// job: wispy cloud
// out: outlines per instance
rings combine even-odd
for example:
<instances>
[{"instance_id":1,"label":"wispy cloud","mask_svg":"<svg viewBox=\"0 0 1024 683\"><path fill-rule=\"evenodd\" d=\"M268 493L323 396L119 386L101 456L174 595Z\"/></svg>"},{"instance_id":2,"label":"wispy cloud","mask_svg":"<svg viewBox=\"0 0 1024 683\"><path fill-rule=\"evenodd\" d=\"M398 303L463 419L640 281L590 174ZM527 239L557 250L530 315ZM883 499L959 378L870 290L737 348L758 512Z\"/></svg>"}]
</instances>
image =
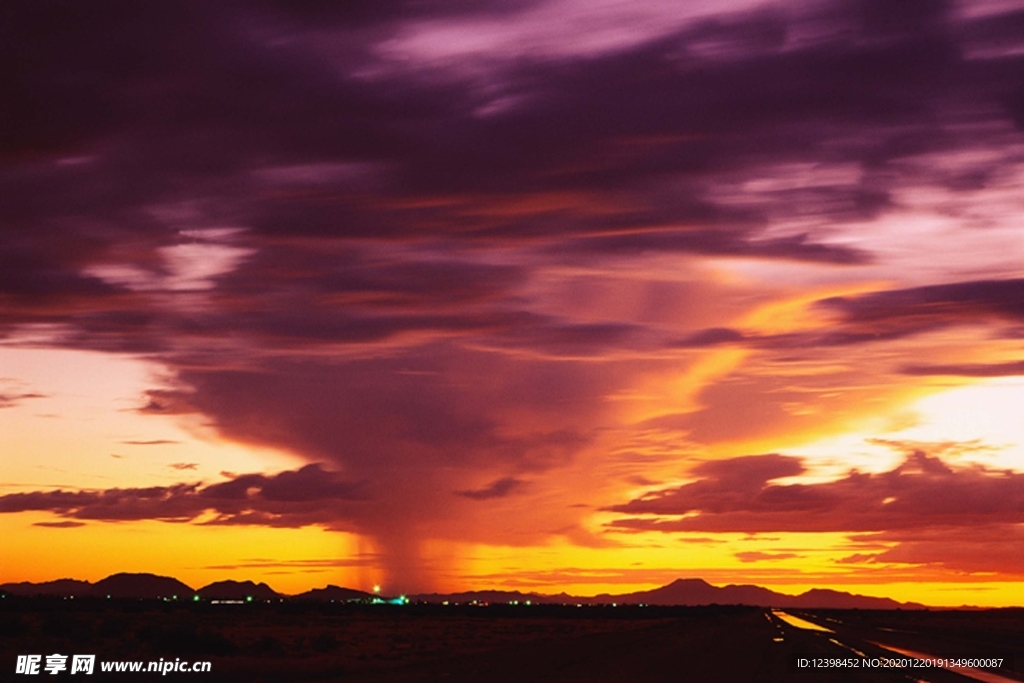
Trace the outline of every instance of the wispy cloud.
<instances>
[{"instance_id":1,"label":"wispy cloud","mask_svg":"<svg viewBox=\"0 0 1024 683\"><path fill-rule=\"evenodd\" d=\"M120 443L128 445L143 445L147 446L160 445L170 445L180 443L178 440L156 439L154 440L131 440L121 441Z\"/></svg>"},{"instance_id":2,"label":"wispy cloud","mask_svg":"<svg viewBox=\"0 0 1024 683\"><path fill-rule=\"evenodd\" d=\"M286 471L273 475L253 474L241 475L224 482L209 484L179 484L161 487L66 491L37 491L0 496L0 512L49 511L72 520L126 521L157 520L168 522L190 522L207 513L215 515L201 523L217 525L256 525L276 527L299 527L313 524L330 525L344 522L352 516L349 507L366 498L360 485L346 480L315 463L294 471Z\"/></svg>"},{"instance_id":3,"label":"wispy cloud","mask_svg":"<svg viewBox=\"0 0 1024 683\"><path fill-rule=\"evenodd\" d=\"M505 477L494 481L484 487L479 489L460 491L456 492L458 495L475 500L485 500L495 498L501 498L512 494L524 484L522 480L511 477Z\"/></svg>"},{"instance_id":4,"label":"wispy cloud","mask_svg":"<svg viewBox=\"0 0 1024 683\"><path fill-rule=\"evenodd\" d=\"M31 392L22 393L8 394L0 393L0 409L5 408L13 407L26 400L45 398L48 397L43 394Z\"/></svg>"},{"instance_id":5,"label":"wispy cloud","mask_svg":"<svg viewBox=\"0 0 1024 683\"><path fill-rule=\"evenodd\" d=\"M679 487L659 490L610 509L621 516L608 524L609 528L623 531L698 532L845 532L853 542L879 544L877 552L850 554L840 564L939 564L956 571L988 571L1012 574L1024 573L1024 558L1013 541L1024 518L1024 474L975 465L955 467L918 450L892 470L873 474L853 471L841 479L819 483L773 483L774 479L802 474L803 469L798 458L777 455L749 456L701 464L691 471L697 480ZM743 563L793 558L795 554L752 551L735 554Z\"/></svg>"}]
</instances>

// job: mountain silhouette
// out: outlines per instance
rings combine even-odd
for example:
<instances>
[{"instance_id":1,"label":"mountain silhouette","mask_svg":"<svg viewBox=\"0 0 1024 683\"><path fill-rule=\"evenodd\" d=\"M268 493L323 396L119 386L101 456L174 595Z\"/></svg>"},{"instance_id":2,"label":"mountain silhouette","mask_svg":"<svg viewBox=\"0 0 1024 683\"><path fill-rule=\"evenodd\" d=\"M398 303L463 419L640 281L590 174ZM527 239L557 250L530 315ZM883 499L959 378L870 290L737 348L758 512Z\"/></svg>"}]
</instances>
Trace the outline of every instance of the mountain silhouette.
<instances>
[{"instance_id":1,"label":"mountain silhouette","mask_svg":"<svg viewBox=\"0 0 1024 683\"><path fill-rule=\"evenodd\" d=\"M87 581L68 579L37 583L27 582L0 584L0 590L13 595L32 596L139 598L170 598L187 599L192 597L195 590L174 578L142 573L118 573L105 578L94 584Z\"/></svg>"},{"instance_id":2,"label":"mountain silhouette","mask_svg":"<svg viewBox=\"0 0 1024 683\"><path fill-rule=\"evenodd\" d=\"M923 609L924 605L916 603L901 603L891 599L857 595L828 589L813 589L796 596L791 596L753 585L729 585L722 587L715 587L701 579L679 579L665 586L651 590L619 595L602 594L588 600L592 603L646 604L657 605L684 605L737 604L766 607L860 609Z\"/></svg>"},{"instance_id":3,"label":"mountain silhouette","mask_svg":"<svg viewBox=\"0 0 1024 683\"><path fill-rule=\"evenodd\" d=\"M25 582L1 584L0 590L12 595L29 596L54 596L63 597L92 595L92 586L90 582L71 579L59 579L59 580L37 583Z\"/></svg>"},{"instance_id":4,"label":"mountain silhouette","mask_svg":"<svg viewBox=\"0 0 1024 683\"><path fill-rule=\"evenodd\" d=\"M319 589L315 589L293 596L293 599L300 600L336 601L343 602L358 600L367 600L375 597L373 594L358 590L340 587L333 585L329 585L324 588Z\"/></svg>"},{"instance_id":5,"label":"mountain silhouette","mask_svg":"<svg viewBox=\"0 0 1024 683\"><path fill-rule=\"evenodd\" d=\"M895 609L899 608L922 609L926 606L916 603L901 603L888 598L881 598L857 595L828 589L812 589L800 595L791 598L792 602L782 606L791 607L849 609Z\"/></svg>"},{"instance_id":6,"label":"mountain silhouette","mask_svg":"<svg viewBox=\"0 0 1024 683\"><path fill-rule=\"evenodd\" d=\"M752 585L730 585L722 588L716 587L699 578L680 579L660 588L621 595L604 594L591 598L592 602L607 603L670 605L740 604L763 606L776 606L780 599L789 597L764 588Z\"/></svg>"},{"instance_id":7,"label":"mountain silhouette","mask_svg":"<svg viewBox=\"0 0 1024 683\"><path fill-rule=\"evenodd\" d=\"M469 591L448 594L428 593L409 595L409 601L416 602L468 604L473 602L495 604L517 603L548 604L639 604L673 606L730 605L787 608L881 609L925 609L920 603L901 603L891 599L858 595L829 589L812 589L794 597L754 585L731 585L716 587L699 578L685 578L655 589L623 594L603 594L592 597L573 596L563 593L552 595L495 590ZM292 596L283 596L264 583L228 580L213 583L196 591L174 578L147 574L118 573L95 583L65 579L40 583L21 582L0 585L0 591L18 596L65 596L166 599L188 600L197 592L202 598L243 600L249 597L259 600L282 599L346 602L369 600L377 596L364 591L331 585Z\"/></svg>"},{"instance_id":8,"label":"mountain silhouette","mask_svg":"<svg viewBox=\"0 0 1024 683\"><path fill-rule=\"evenodd\" d=\"M264 583L257 584L251 581L242 581L226 580L212 583L199 589L197 593L204 599L217 599L240 600L248 598L263 600L277 599L283 597Z\"/></svg>"},{"instance_id":9,"label":"mountain silhouette","mask_svg":"<svg viewBox=\"0 0 1024 683\"><path fill-rule=\"evenodd\" d=\"M93 585L92 594L99 597L109 596L113 598L168 598L187 599L192 597L195 592L191 587L173 578L144 573L118 573L105 578Z\"/></svg>"}]
</instances>

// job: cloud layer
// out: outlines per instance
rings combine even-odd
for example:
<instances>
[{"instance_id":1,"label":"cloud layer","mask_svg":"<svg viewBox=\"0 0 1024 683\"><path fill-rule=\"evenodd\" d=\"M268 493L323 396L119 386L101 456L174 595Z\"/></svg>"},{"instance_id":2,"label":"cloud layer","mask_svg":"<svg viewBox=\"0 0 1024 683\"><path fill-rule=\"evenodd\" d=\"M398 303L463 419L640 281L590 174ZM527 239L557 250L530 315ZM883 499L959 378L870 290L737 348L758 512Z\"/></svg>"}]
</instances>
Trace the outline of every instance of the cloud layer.
<instances>
[{"instance_id":1,"label":"cloud layer","mask_svg":"<svg viewBox=\"0 0 1024 683\"><path fill-rule=\"evenodd\" d=\"M366 497L359 484L348 481L314 463L295 471L286 471L274 475L252 474L231 477L228 481L206 485L194 484L179 484L163 487L70 491L59 490L9 494L0 497L0 512L50 511L69 520L49 525L74 526L73 520L94 520L112 522L155 520L170 522L187 522L209 513L214 515L202 523L221 525L250 524L280 527L296 527L314 524L344 528L346 520L352 516L344 511Z\"/></svg>"},{"instance_id":2,"label":"cloud layer","mask_svg":"<svg viewBox=\"0 0 1024 683\"><path fill-rule=\"evenodd\" d=\"M612 528L636 531L685 532L741 532L751 534L778 532L847 532L855 542L893 544L885 552L853 555L844 560L846 564L889 562L915 564L939 564L958 571L995 571L1013 574L1024 573L1024 558L1013 543L1024 528L1024 473L988 469L978 465L954 468L938 458L917 450L892 470L873 474L853 471L841 479L817 484L776 483L772 480L798 475L805 471L800 458L770 454L703 463L690 470L696 480L678 487L659 490L608 509L623 516L609 523ZM779 555L750 552L738 554L740 561L779 559Z\"/></svg>"},{"instance_id":3,"label":"cloud layer","mask_svg":"<svg viewBox=\"0 0 1024 683\"><path fill-rule=\"evenodd\" d=\"M841 1L792 5L724 0L685 10L677 2L467 1L453 2L146 4L12 3L0 25L0 87L10 101L0 114L0 334L5 343L142 355L161 363L170 379L140 402L144 413L197 414L225 439L292 452L324 468L165 488L12 494L5 509L47 509L75 519L192 519L212 510L222 523L340 524L374 538L395 574L414 582L420 539L438 536L540 543L580 523L587 511L638 480L656 481L693 453L723 443L824 429L875 399L887 406L909 377L1020 375L1022 361L1007 348L1023 336L1020 216L1024 178L1024 13L1000 3ZM690 487L614 508L627 514L692 507L709 531L742 526L764 511L777 525L860 532L929 527L939 513L916 498L964 484L995 500L1014 500L1017 475L947 469L925 455L884 476L855 475L826 486L772 487L769 477L800 474L800 462L783 455L703 465ZM981 523L1016 523L1012 512L988 513L971 497L963 513ZM517 504L525 511L508 530L502 511ZM699 524L635 519L619 527ZM35 395L3 391L0 409Z\"/></svg>"}]
</instances>

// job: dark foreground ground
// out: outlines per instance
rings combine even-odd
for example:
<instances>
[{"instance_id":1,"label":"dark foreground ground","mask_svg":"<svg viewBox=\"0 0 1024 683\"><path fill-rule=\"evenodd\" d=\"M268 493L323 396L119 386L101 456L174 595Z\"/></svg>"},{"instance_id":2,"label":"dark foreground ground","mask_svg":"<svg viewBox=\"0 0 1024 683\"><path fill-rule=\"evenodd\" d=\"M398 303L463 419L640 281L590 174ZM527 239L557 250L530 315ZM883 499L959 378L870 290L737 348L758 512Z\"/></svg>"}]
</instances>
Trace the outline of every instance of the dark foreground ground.
<instances>
[{"instance_id":1,"label":"dark foreground ground","mask_svg":"<svg viewBox=\"0 0 1024 683\"><path fill-rule=\"evenodd\" d=\"M893 649L945 656L1005 657L1004 668L987 672L1001 677L986 680L1024 680L1024 610L902 612L898 611L828 610L791 612L833 631L810 631L788 625L769 609L732 606L686 607L583 607L504 605L484 607L427 605L255 604L168 603L145 601L29 599L5 598L0 605L0 680L237 681L346 681L376 683L400 681L717 681L923 681L949 683L981 680L934 668L795 668L795 656L815 663L899 657ZM97 654L95 674L16 675L17 655L54 654ZM102 661L158 661L211 661L210 673L101 673Z\"/></svg>"}]
</instances>

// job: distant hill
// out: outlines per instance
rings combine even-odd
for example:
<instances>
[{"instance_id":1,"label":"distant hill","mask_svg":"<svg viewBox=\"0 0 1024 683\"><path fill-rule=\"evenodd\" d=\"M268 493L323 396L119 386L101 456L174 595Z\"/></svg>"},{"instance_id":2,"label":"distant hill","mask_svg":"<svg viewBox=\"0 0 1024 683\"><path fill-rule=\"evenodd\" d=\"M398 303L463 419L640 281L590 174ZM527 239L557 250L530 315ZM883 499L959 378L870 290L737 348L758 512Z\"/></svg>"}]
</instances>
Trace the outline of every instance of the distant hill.
<instances>
[{"instance_id":1,"label":"distant hill","mask_svg":"<svg viewBox=\"0 0 1024 683\"><path fill-rule=\"evenodd\" d=\"M329 585L321 589L315 589L293 596L292 599L301 600L334 601L345 602L355 600L367 600L375 597L373 594L353 589L345 588L334 585Z\"/></svg>"},{"instance_id":2,"label":"distant hill","mask_svg":"<svg viewBox=\"0 0 1024 683\"><path fill-rule=\"evenodd\" d=\"M535 604L641 604L671 606L730 605L747 605L763 607L861 609L894 609L898 608L917 609L925 607L914 603L900 603L891 599L862 596L832 590L814 589L797 596L786 595L755 585L731 585L716 587L699 578L677 580L665 586L650 590L624 594L602 594L591 597L570 596L564 593L557 595L544 595L514 591L472 591L448 594L429 593L408 596L413 601L436 603L448 602L464 604L474 602L499 604L530 601Z\"/></svg>"},{"instance_id":3,"label":"distant hill","mask_svg":"<svg viewBox=\"0 0 1024 683\"><path fill-rule=\"evenodd\" d=\"M180 600L189 598L195 593L192 588L174 578L147 574L118 573L108 577L94 584L87 581L67 579L38 583L23 582L0 585L0 590L15 595L31 596L84 597L148 598L152 599L177 596Z\"/></svg>"},{"instance_id":4,"label":"distant hill","mask_svg":"<svg viewBox=\"0 0 1024 683\"><path fill-rule=\"evenodd\" d=\"M13 595L32 596L53 596L64 597L78 595L82 596L91 595L92 587L91 582L68 579L60 579L54 581L35 583L25 582L1 584L0 590Z\"/></svg>"},{"instance_id":5,"label":"distant hill","mask_svg":"<svg viewBox=\"0 0 1024 683\"><path fill-rule=\"evenodd\" d=\"M603 594L592 597L579 597L561 593L556 595L490 590L444 594L426 593L406 596L413 602L468 604L474 602L492 604L518 603L547 604L634 604L694 606L717 604L785 608L880 609L926 609L919 603L901 603L891 599L865 596L827 589L813 589L796 596L785 595L756 585L731 585L716 587L699 578L687 578L655 589L624 594ZM85 596L152 599L177 597L182 601L198 593L202 598L243 600L249 597L260 600L283 599L342 602L371 600L377 596L367 592L331 585L289 597L281 595L264 583L228 580L213 583L196 591L174 578L145 574L119 573L95 583L66 579L35 584L27 582L0 584L0 591L15 595Z\"/></svg>"},{"instance_id":6,"label":"distant hill","mask_svg":"<svg viewBox=\"0 0 1024 683\"><path fill-rule=\"evenodd\" d=\"M283 597L264 583L257 584L251 581L242 581L226 580L212 583L199 589L197 592L202 598L211 599L243 600L249 597L260 600L277 599Z\"/></svg>"},{"instance_id":7,"label":"distant hill","mask_svg":"<svg viewBox=\"0 0 1024 683\"><path fill-rule=\"evenodd\" d=\"M701 579L678 579L671 584L651 590L619 595L602 594L589 599L589 603L603 603L669 605L739 604L764 607L862 609L922 609L926 606L916 603L900 603L895 600L858 595L827 589L813 589L796 596L791 596L753 585L728 585L724 587L715 587Z\"/></svg>"},{"instance_id":8,"label":"distant hill","mask_svg":"<svg viewBox=\"0 0 1024 683\"><path fill-rule=\"evenodd\" d=\"M602 594L590 599L592 603L603 603L673 605L741 604L763 606L777 606L779 600L789 597L761 587L750 585L730 585L722 588L716 587L701 579L679 579L665 586L651 590L619 595Z\"/></svg>"},{"instance_id":9,"label":"distant hill","mask_svg":"<svg viewBox=\"0 0 1024 683\"><path fill-rule=\"evenodd\" d=\"M791 603L781 606L790 607L848 609L924 609L926 606L916 603L901 603L888 598L881 598L857 595L828 589L812 589L791 599Z\"/></svg>"},{"instance_id":10,"label":"distant hill","mask_svg":"<svg viewBox=\"0 0 1024 683\"><path fill-rule=\"evenodd\" d=\"M173 578L144 573L118 573L101 580L92 586L93 594L100 597L108 596L115 598L170 598L176 596L180 599L191 598L195 592L193 588Z\"/></svg>"}]
</instances>

